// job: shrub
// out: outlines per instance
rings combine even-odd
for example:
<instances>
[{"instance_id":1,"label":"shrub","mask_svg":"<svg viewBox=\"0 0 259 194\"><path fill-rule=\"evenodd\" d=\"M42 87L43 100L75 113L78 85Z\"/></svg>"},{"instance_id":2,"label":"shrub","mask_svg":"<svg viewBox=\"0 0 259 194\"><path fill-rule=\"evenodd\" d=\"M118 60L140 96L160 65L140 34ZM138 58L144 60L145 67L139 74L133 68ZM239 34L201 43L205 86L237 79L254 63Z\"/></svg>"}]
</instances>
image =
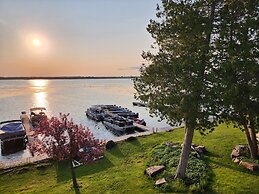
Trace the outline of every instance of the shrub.
<instances>
[{"instance_id":1,"label":"shrub","mask_svg":"<svg viewBox=\"0 0 259 194\"><path fill-rule=\"evenodd\" d=\"M166 170L154 177L155 180L162 177L166 179L167 183L163 186L159 187L161 191L168 192L171 188L171 190L177 186L175 184L179 185L181 181L185 188L189 187L190 190L198 192L201 192L208 183L209 174L208 172L208 168L205 162L196 151L191 151L189 159L187 166L186 177L182 181L174 180L174 178L179 161L181 152L181 146L178 144L168 145L168 143L164 143L153 148L150 155L151 159L147 164L147 166L160 165L164 165Z\"/></svg>"}]
</instances>

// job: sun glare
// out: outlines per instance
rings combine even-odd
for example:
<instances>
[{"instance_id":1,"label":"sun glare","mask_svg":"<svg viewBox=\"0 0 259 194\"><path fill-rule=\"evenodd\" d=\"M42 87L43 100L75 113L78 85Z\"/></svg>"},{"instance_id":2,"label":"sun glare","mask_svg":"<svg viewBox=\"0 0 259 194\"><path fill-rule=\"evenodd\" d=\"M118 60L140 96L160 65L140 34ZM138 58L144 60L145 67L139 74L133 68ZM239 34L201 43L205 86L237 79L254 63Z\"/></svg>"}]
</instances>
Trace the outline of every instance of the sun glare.
<instances>
[{"instance_id":1,"label":"sun glare","mask_svg":"<svg viewBox=\"0 0 259 194\"><path fill-rule=\"evenodd\" d=\"M33 54L39 56L44 55L48 53L49 53L50 47L50 42L46 35L45 34L37 33L29 33L27 34L21 34L21 38L24 40L25 44L26 48L27 46L28 52L29 54Z\"/></svg>"},{"instance_id":2,"label":"sun glare","mask_svg":"<svg viewBox=\"0 0 259 194\"><path fill-rule=\"evenodd\" d=\"M41 40L37 38L35 38L32 40L32 44L37 47L40 47L42 44Z\"/></svg>"}]
</instances>

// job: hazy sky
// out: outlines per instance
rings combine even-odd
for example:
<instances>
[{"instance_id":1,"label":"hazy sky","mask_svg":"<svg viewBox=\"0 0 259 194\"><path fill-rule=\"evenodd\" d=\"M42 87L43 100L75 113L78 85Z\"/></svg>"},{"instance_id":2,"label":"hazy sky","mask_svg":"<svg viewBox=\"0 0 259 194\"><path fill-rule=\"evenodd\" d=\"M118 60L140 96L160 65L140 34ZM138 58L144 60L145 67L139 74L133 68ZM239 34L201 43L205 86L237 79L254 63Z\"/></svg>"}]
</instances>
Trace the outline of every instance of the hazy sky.
<instances>
[{"instance_id":1,"label":"hazy sky","mask_svg":"<svg viewBox=\"0 0 259 194\"><path fill-rule=\"evenodd\" d=\"M156 5L160 0L0 0L0 76L61 76L65 75L100 76L138 75L138 68L143 62L141 55L143 50L149 50L152 40L146 29L150 19L155 17L155 13Z\"/></svg>"}]
</instances>

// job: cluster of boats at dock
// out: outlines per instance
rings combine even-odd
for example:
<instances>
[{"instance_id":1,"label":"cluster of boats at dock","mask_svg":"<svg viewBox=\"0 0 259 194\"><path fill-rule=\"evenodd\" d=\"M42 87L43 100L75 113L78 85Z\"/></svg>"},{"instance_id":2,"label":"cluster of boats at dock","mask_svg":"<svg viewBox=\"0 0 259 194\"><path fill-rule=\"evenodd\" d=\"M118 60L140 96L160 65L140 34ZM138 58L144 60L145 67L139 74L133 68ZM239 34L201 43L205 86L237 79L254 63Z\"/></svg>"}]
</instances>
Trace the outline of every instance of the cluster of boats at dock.
<instances>
[{"instance_id":1,"label":"cluster of boats at dock","mask_svg":"<svg viewBox=\"0 0 259 194\"><path fill-rule=\"evenodd\" d=\"M42 107L36 107L30 109L30 115L28 116L25 111L21 113L20 120L12 120L0 122L0 131L1 153L3 155L7 155L25 149L30 135L32 135L37 128L41 119L47 117L46 113L45 115L46 108ZM135 113L128 109L120 106L114 105L93 105L85 111L87 117L97 122L102 122L105 127L109 130L116 135L122 135L132 133L136 131L145 131L146 122L142 119L139 119L139 114Z\"/></svg>"},{"instance_id":2,"label":"cluster of boats at dock","mask_svg":"<svg viewBox=\"0 0 259 194\"><path fill-rule=\"evenodd\" d=\"M128 109L120 106L114 105L94 105L87 109L85 113L90 118L98 122L102 122L105 127L116 135L121 135L135 132L135 130L139 131L143 131L143 128L139 127L139 125L147 126L146 125L146 121L145 123L144 119L139 119L139 114L135 113Z\"/></svg>"}]
</instances>

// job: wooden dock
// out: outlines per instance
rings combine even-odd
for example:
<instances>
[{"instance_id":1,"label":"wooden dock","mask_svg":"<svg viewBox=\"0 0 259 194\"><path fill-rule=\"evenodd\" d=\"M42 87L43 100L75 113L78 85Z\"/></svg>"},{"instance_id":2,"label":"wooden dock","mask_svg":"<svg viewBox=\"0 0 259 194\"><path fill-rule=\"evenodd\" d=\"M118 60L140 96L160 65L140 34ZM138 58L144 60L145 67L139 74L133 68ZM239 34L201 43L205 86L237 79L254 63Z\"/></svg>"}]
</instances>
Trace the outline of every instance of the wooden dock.
<instances>
[{"instance_id":1,"label":"wooden dock","mask_svg":"<svg viewBox=\"0 0 259 194\"><path fill-rule=\"evenodd\" d=\"M150 134L159 132L168 131L172 129L171 127L169 128L160 128L160 129L152 127L141 125L135 122L133 122L133 124L136 128L141 129L139 130L143 132L137 132L133 134L124 135L119 137L117 137L113 140L116 142L122 141L127 139L130 137L137 137L150 135ZM49 158L48 157L45 153L44 155L42 155L31 157L16 160L12 160L7 162L0 161L0 170L3 169L7 169L12 168L19 165L23 165L25 164L32 163L45 160ZM29 123L25 122L24 125L28 138L33 138L33 132L30 127ZM110 115L112 116L116 114L114 114L110 112Z\"/></svg>"},{"instance_id":2,"label":"wooden dock","mask_svg":"<svg viewBox=\"0 0 259 194\"><path fill-rule=\"evenodd\" d=\"M147 131L154 132L154 128L149 127L142 125L139 124L135 122L133 122L133 124L134 126L142 131Z\"/></svg>"},{"instance_id":3,"label":"wooden dock","mask_svg":"<svg viewBox=\"0 0 259 194\"><path fill-rule=\"evenodd\" d=\"M6 162L0 162L0 169L7 169L15 167L19 165L22 165L36 162L41 161L42 161L49 158L46 154L41 154L43 155L40 155L32 157L22 158L24 159L13 160Z\"/></svg>"}]
</instances>

